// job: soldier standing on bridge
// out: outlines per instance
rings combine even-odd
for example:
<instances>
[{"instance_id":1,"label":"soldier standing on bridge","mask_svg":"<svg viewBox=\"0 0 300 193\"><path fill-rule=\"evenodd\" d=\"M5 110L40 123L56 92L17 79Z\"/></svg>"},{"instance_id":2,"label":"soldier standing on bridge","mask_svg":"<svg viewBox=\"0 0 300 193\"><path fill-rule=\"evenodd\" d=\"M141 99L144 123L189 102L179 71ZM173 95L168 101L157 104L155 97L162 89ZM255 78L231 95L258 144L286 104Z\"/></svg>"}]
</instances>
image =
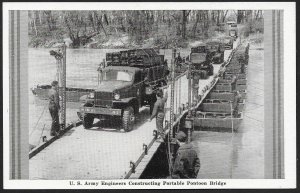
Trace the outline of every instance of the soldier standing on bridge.
<instances>
[{"instance_id":1,"label":"soldier standing on bridge","mask_svg":"<svg viewBox=\"0 0 300 193\"><path fill-rule=\"evenodd\" d=\"M193 77L192 82L193 93L193 97L191 97L195 100L198 100L199 86L200 75L197 73L193 73L195 74L191 77Z\"/></svg>"},{"instance_id":2,"label":"soldier standing on bridge","mask_svg":"<svg viewBox=\"0 0 300 193\"><path fill-rule=\"evenodd\" d=\"M176 179L182 179L197 178L198 173L200 169L200 160L198 157L197 153L190 142L189 144L185 143L187 137L185 133L181 131L176 135L177 143L179 145L173 166L171 178Z\"/></svg>"},{"instance_id":3,"label":"soldier standing on bridge","mask_svg":"<svg viewBox=\"0 0 300 193\"><path fill-rule=\"evenodd\" d=\"M52 118L52 122L50 135L53 136L58 135L60 129L59 120L59 111L60 107L59 102L58 85L58 81L53 81L51 84L52 87L49 92L49 108L50 114Z\"/></svg>"},{"instance_id":4,"label":"soldier standing on bridge","mask_svg":"<svg viewBox=\"0 0 300 193\"><path fill-rule=\"evenodd\" d=\"M154 105L151 117L150 116L149 123L155 116L156 118L156 127L159 135L158 137L158 141L163 142L164 134L163 122L164 120L165 115L165 111L164 107L168 97L168 93L166 91L164 98L163 96L163 92L162 90L158 90L156 94L157 100Z\"/></svg>"},{"instance_id":5,"label":"soldier standing on bridge","mask_svg":"<svg viewBox=\"0 0 300 193\"><path fill-rule=\"evenodd\" d=\"M232 76L231 85L231 90L233 93L236 89L237 80L237 76L235 75Z\"/></svg>"},{"instance_id":6,"label":"soldier standing on bridge","mask_svg":"<svg viewBox=\"0 0 300 193\"><path fill-rule=\"evenodd\" d=\"M175 59L175 63L178 69L179 67L181 70L182 65L181 62L182 64L182 59L180 55L180 52L178 52L178 55Z\"/></svg>"},{"instance_id":7,"label":"soldier standing on bridge","mask_svg":"<svg viewBox=\"0 0 300 193\"><path fill-rule=\"evenodd\" d=\"M238 111L239 103L241 99L241 93L240 95L239 91L235 91L234 96L234 98L232 104L233 117L236 117L234 118L238 117Z\"/></svg>"}]
</instances>

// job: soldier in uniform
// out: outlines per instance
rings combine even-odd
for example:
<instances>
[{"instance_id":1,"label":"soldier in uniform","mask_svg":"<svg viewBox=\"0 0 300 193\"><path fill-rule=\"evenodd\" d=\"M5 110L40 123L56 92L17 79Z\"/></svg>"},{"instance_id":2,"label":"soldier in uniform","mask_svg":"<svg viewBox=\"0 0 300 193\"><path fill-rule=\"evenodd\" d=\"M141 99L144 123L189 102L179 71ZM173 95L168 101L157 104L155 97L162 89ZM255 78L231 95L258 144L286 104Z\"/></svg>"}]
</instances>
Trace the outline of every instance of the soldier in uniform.
<instances>
[{"instance_id":1,"label":"soldier in uniform","mask_svg":"<svg viewBox=\"0 0 300 193\"><path fill-rule=\"evenodd\" d=\"M173 166L171 178L176 179L184 179L197 178L198 173L200 169L200 160L198 157L197 153L193 147L191 143L187 144L185 142L187 137L185 133L181 131L176 135L177 143L179 145Z\"/></svg>"},{"instance_id":2,"label":"soldier in uniform","mask_svg":"<svg viewBox=\"0 0 300 193\"><path fill-rule=\"evenodd\" d=\"M194 73L192 81L193 93L193 98L194 100L198 100L199 85L200 75L197 73L199 72L195 73Z\"/></svg>"},{"instance_id":3,"label":"soldier in uniform","mask_svg":"<svg viewBox=\"0 0 300 193\"><path fill-rule=\"evenodd\" d=\"M150 123L152 119L156 117L156 126L159 136L158 135L158 140L159 142L163 142L164 134L163 123L165 115L165 111L164 107L168 97L167 91L164 97L163 96L163 92L162 90L158 90L156 94L157 99L154 105L151 117L150 117L149 121Z\"/></svg>"},{"instance_id":4,"label":"soldier in uniform","mask_svg":"<svg viewBox=\"0 0 300 193\"><path fill-rule=\"evenodd\" d=\"M241 64L241 73L245 73L245 63L243 62L239 63Z\"/></svg>"},{"instance_id":5,"label":"soldier in uniform","mask_svg":"<svg viewBox=\"0 0 300 193\"><path fill-rule=\"evenodd\" d=\"M51 84L52 87L49 92L49 109L52 120L52 122L50 134L52 136L54 136L58 134L60 129L59 120L59 111L60 107L59 102L58 85L58 81L53 81Z\"/></svg>"},{"instance_id":6,"label":"soldier in uniform","mask_svg":"<svg viewBox=\"0 0 300 193\"><path fill-rule=\"evenodd\" d=\"M182 59L180 55L180 52L178 52L178 55L175 59L175 63L177 67L177 68L181 69L182 65L181 62L182 64Z\"/></svg>"},{"instance_id":7,"label":"soldier in uniform","mask_svg":"<svg viewBox=\"0 0 300 193\"><path fill-rule=\"evenodd\" d=\"M233 93L236 89L237 80L237 76L235 75L232 76L231 85L231 90Z\"/></svg>"},{"instance_id":8,"label":"soldier in uniform","mask_svg":"<svg viewBox=\"0 0 300 193\"><path fill-rule=\"evenodd\" d=\"M240 66L241 72L242 73L246 72L245 71L245 57L247 56L239 55L238 60Z\"/></svg>"},{"instance_id":9,"label":"soldier in uniform","mask_svg":"<svg viewBox=\"0 0 300 193\"><path fill-rule=\"evenodd\" d=\"M177 61L179 63L183 62L182 61L182 59L180 55L180 52L178 52Z\"/></svg>"},{"instance_id":10,"label":"soldier in uniform","mask_svg":"<svg viewBox=\"0 0 300 193\"><path fill-rule=\"evenodd\" d=\"M233 114L232 112L233 116L234 117L238 117L238 109L239 103L241 99L242 98L240 93L238 92L240 91L235 91L234 98L232 104Z\"/></svg>"}]
</instances>

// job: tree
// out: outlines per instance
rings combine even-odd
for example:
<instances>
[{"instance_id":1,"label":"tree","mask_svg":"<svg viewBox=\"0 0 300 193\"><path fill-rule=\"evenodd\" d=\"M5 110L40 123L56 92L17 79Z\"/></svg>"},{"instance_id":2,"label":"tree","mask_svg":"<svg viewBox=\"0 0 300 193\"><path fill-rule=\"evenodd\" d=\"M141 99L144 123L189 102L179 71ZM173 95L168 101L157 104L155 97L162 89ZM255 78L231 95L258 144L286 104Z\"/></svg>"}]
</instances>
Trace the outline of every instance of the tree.
<instances>
[{"instance_id":1,"label":"tree","mask_svg":"<svg viewBox=\"0 0 300 193\"><path fill-rule=\"evenodd\" d=\"M50 31L54 30L55 28L56 30L56 23L53 17L52 12L53 11L47 11L49 10L45 11L44 12L45 16L46 14L46 19L49 30Z\"/></svg>"},{"instance_id":2,"label":"tree","mask_svg":"<svg viewBox=\"0 0 300 193\"><path fill-rule=\"evenodd\" d=\"M182 38L185 39L186 39L186 31L187 29L186 30L187 19L191 11L189 10L190 11L184 10L182 10Z\"/></svg>"},{"instance_id":3,"label":"tree","mask_svg":"<svg viewBox=\"0 0 300 193\"><path fill-rule=\"evenodd\" d=\"M87 21L87 12L85 11L65 11L64 14L64 23L66 26L69 36L72 41L72 47L74 48L78 48L81 44L81 36L85 37L86 35L86 30L84 29L86 25L85 25Z\"/></svg>"},{"instance_id":4,"label":"tree","mask_svg":"<svg viewBox=\"0 0 300 193\"><path fill-rule=\"evenodd\" d=\"M242 10L238 10L237 17L237 23L239 24L244 23L244 11Z\"/></svg>"}]
</instances>

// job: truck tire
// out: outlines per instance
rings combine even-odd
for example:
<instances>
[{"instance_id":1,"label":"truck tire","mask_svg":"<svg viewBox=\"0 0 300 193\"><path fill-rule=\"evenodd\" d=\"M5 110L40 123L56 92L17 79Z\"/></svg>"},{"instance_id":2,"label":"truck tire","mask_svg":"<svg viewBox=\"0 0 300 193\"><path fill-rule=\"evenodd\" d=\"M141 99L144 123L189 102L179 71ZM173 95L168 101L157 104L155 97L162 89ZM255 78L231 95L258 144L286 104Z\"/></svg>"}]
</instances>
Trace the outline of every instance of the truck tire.
<instances>
[{"instance_id":1,"label":"truck tire","mask_svg":"<svg viewBox=\"0 0 300 193\"><path fill-rule=\"evenodd\" d=\"M85 129L88 129L92 127L94 119L94 116L90 114L84 114L83 117L83 125Z\"/></svg>"},{"instance_id":2,"label":"truck tire","mask_svg":"<svg viewBox=\"0 0 300 193\"><path fill-rule=\"evenodd\" d=\"M133 128L135 119L134 114L134 109L130 106L131 107L126 107L124 110L122 120L122 124L123 128L125 131L126 132L131 131Z\"/></svg>"}]
</instances>

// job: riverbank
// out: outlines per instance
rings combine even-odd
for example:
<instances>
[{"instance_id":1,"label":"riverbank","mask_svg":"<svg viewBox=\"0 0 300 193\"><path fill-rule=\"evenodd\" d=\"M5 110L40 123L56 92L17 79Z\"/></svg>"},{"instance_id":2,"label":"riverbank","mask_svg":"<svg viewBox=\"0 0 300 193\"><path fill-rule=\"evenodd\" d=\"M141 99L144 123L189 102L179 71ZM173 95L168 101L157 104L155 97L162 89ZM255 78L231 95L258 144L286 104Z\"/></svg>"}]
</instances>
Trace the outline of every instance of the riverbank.
<instances>
[{"instance_id":1,"label":"riverbank","mask_svg":"<svg viewBox=\"0 0 300 193\"><path fill-rule=\"evenodd\" d=\"M175 36L168 36L164 35L156 36L152 36L147 39L145 39L138 43L130 38L127 34L112 35L106 36L103 34L98 34L90 39L90 41L84 45L82 45L78 48L99 49L123 49L146 48L153 47L162 49L175 48L183 49L192 47L202 42L205 42L214 38L224 37L227 34L219 32L215 32L209 36L211 37L198 36L194 38L189 37L185 39ZM65 35L55 37L51 36L46 36L43 38L36 37L32 35L29 35L29 48L57 48L61 46L65 42L68 48L72 48L72 40ZM263 34L250 34L248 38L254 41L259 42L263 41Z\"/></svg>"},{"instance_id":2,"label":"riverbank","mask_svg":"<svg viewBox=\"0 0 300 193\"><path fill-rule=\"evenodd\" d=\"M76 48L104 49L126 49L141 48L145 48L154 47L162 49L169 48L186 48L190 47L193 42L199 42L205 41L205 38L200 36L196 38L192 38L182 39L181 37L161 35L162 36L156 36L145 39L139 42L134 41L126 34L112 35L106 36L103 34L98 34L90 39L87 43ZM72 48L72 40L65 35L55 37L51 36L40 38L42 37L36 37L32 34L29 38L29 45L28 43L29 48L57 48L61 46L65 42L68 48Z\"/></svg>"}]
</instances>

